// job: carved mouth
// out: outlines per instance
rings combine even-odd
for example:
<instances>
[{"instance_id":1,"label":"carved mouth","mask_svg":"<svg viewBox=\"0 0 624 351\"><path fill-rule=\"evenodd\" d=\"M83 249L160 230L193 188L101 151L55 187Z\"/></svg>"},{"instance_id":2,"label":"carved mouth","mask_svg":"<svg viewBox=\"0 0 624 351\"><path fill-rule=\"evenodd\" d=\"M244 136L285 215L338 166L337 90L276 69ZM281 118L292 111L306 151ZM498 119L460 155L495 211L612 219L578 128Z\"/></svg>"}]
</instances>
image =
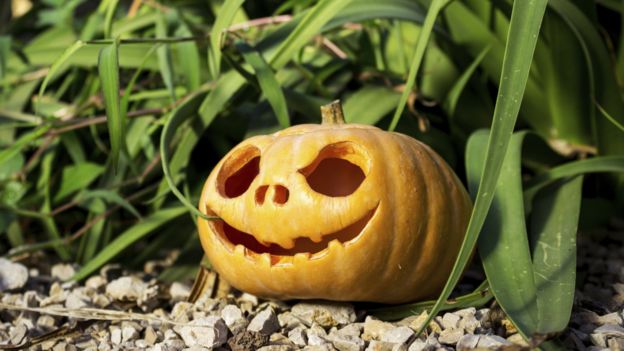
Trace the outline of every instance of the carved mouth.
<instances>
[{"instance_id":1,"label":"carved mouth","mask_svg":"<svg viewBox=\"0 0 624 351\"><path fill-rule=\"evenodd\" d=\"M317 243L306 237L299 237L294 240L294 246L291 248L284 248L277 244L264 245L255 238L252 234L243 232L233 227L223 220L210 221L209 224L213 232L216 233L222 244L231 251L243 251L246 257L254 258L258 255L269 254L271 257L271 264L275 264L285 258L297 255L304 255L311 259L320 257L333 245L346 245L356 241L370 220L374 215L378 206L375 206L372 210L368 211L365 215L353 223L337 231L323 235Z\"/></svg>"}]
</instances>

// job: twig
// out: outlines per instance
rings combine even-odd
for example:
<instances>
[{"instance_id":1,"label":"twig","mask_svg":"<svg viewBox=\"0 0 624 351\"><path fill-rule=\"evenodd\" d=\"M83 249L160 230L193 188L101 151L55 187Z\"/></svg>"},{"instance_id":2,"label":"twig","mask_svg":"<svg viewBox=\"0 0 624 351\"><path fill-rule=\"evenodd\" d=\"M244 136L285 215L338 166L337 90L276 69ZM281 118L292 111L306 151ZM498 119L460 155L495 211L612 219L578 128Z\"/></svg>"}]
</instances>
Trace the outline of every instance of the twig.
<instances>
[{"instance_id":1,"label":"twig","mask_svg":"<svg viewBox=\"0 0 624 351\"><path fill-rule=\"evenodd\" d=\"M105 123L107 120L107 115L102 115L100 116L90 118L72 119L71 123L67 123L67 126L50 130L47 134L54 136L74 130L86 127L92 125ZM128 112L127 115L128 118L142 117L151 115L156 114L161 114L167 112L169 108L153 108L151 109L146 109Z\"/></svg>"}]
</instances>

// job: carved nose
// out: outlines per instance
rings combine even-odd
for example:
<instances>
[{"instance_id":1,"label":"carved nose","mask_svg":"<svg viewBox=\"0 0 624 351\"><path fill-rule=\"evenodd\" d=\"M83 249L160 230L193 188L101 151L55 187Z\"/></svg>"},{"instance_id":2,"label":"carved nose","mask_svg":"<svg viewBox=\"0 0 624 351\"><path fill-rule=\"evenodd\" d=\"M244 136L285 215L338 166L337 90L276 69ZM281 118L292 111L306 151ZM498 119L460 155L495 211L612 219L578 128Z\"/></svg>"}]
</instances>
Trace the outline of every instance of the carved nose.
<instances>
[{"instance_id":1,"label":"carved nose","mask_svg":"<svg viewBox=\"0 0 624 351\"><path fill-rule=\"evenodd\" d=\"M285 186L278 184L268 186L270 185L263 185L257 188L255 196L256 203L261 205L265 202L265 198L270 198L273 203L281 205L285 204L289 198L289 190Z\"/></svg>"}]
</instances>

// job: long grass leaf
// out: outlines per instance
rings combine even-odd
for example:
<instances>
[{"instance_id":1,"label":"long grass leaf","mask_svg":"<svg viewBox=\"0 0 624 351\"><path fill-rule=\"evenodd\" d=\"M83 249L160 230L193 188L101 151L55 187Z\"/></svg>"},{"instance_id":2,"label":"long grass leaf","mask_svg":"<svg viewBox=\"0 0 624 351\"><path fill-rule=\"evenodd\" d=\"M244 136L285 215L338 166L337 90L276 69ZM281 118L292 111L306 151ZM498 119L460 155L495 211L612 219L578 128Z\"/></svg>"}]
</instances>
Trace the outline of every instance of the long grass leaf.
<instances>
[{"instance_id":1,"label":"long grass leaf","mask_svg":"<svg viewBox=\"0 0 624 351\"><path fill-rule=\"evenodd\" d=\"M158 60L160 72L164 83L171 97L171 101L176 101L176 95L174 87L174 73L170 47L168 44L164 44L157 49ZM167 38L167 23L164 15L160 16L156 22L156 35L160 38Z\"/></svg>"},{"instance_id":2,"label":"long grass leaf","mask_svg":"<svg viewBox=\"0 0 624 351\"><path fill-rule=\"evenodd\" d=\"M244 0L226 0L220 9L217 15L214 23L211 29L210 36L210 46L208 52L208 65L211 73L212 79L216 79L220 76L221 56L221 47L225 34L225 30L229 27L238 11L244 2Z\"/></svg>"},{"instance_id":3,"label":"long grass leaf","mask_svg":"<svg viewBox=\"0 0 624 351\"><path fill-rule=\"evenodd\" d=\"M543 15L547 4L547 0L514 1L503 66L499 91L494 113L492 128L489 136L483 175L481 179L475 201L473 210L459 254L452 271L425 325L436 315L456 285L470 258L493 199L494 194L507 148L509 144L526 85ZM421 327L420 334L425 329Z\"/></svg>"},{"instance_id":4,"label":"long grass leaf","mask_svg":"<svg viewBox=\"0 0 624 351\"><path fill-rule=\"evenodd\" d=\"M80 195L78 200L81 202L89 201L95 199L100 199L105 201L109 203L115 204L125 209L133 215L138 219L141 219L141 216L137 209L130 203L122 197L115 191L99 189L100 190L94 190L86 191Z\"/></svg>"},{"instance_id":5,"label":"long grass leaf","mask_svg":"<svg viewBox=\"0 0 624 351\"><path fill-rule=\"evenodd\" d=\"M240 42L235 45L241 53L245 61L254 69L261 91L267 99L273 110L281 127L284 128L290 126L289 118L286 101L284 95L272 69L267 63L259 52L243 42Z\"/></svg>"},{"instance_id":6,"label":"long grass leaf","mask_svg":"<svg viewBox=\"0 0 624 351\"><path fill-rule=\"evenodd\" d=\"M171 142L176 132L184 122L190 118L195 116L193 109L188 107L196 104L190 99L189 101L176 109L171 115L165 124L162 131L160 142L160 147L161 163L164 175L169 188L178 199L190 212L199 217L210 220L211 219L215 219L216 217L207 216L200 212L195 205L191 203L177 187L173 176L170 170L170 148Z\"/></svg>"},{"instance_id":7,"label":"long grass leaf","mask_svg":"<svg viewBox=\"0 0 624 351\"><path fill-rule=\"evenodd\" d=\"M37 140L47 132L51 128L48 126L42 126L21 136L21 137L10 146L5 149L0 151L0 166L3 166L6 162L10 160L24 148L34 141Z\"/></svg>"},{"instance_id":8,"label":"long grass leaf","mask_svg":"<svg viewBox=\"0 0 624 351\"><path fill-rule=\"evenodd\" d=\"M392 120L388 129L390 131L394 131L399 121L416 80L417 75L427 47L435 22L443 8L453 0L433 0L430 5L422 29L420 30L413 58L405 85L398 105L393 116Z\"/></svg>"},{"instance_id":9,"label":"long grass leaf","mask_svg":"<svg viewBox=\"0 0 624 351\"><path fill-rule=\"evenodd\" d=\"M534 281L533 268L525 220L521 173L521 158L522 144L525 133L513 134L504 160L492 203L478 240L478 249L486 275L497 301L525 338L531 336L538 328L538 311L536 301L537 290ZM475 197L485 162L483 151L487 147L488 131L480 131L473 134L469 139L466 150L466 169L471 194Z\"/></svg>"},{"instance_id":10,"label":"long grass leaf","mask_svg":"<svg viewBox=\"0 0 624 351\"><path fill-rule=\"evenodd\" d=\"M194 91L200 86L202 77L199 50L196 42L183 42L174 45L178 55L178 59L182 59L184 63L181 68L181 71L185 79L186 86L189 91ZM193 35L186 25L181 25L176 32L177 35L182 36L189 36Z\"/></svg>"},{"instance_id":11,"label":"long grass leaf","mask_svg":"<svg viewBox=\"0 0 624 351\"><path fill-rule=\"evenodd\" d=\"M455 82L452 87L449 91L444 101L443 105L446 111L451 117L455 115L456 106L467 84L474 73L488 53L492 47L488 45L480 52L466 69L461 75Z\"/></svg>"},{"instance_id":12,"label":"long grass leaf","mask_svg":"<svg viewBox=\"0 0 624 351\"><path fill-rule=\"evenodd\" d=\"M382 320L386 320L390 321L397 320L418 314L424 311L430 311L436 300L426 301L403 305L368 309L367 312ZM442 310L448 310L461 309L471 307L479 307L488 303L493 297L489 284L486 280L472 292L446 301L445 305L442 308Z\"/></svg>"},{"instance_id":13,"label":"long grass leaf","mask_svg":"<svg viewBox=\"0 0 624 351\"><path fill-rule=\"evenodd\" d=\"M58 191L54 197L54 202L57 202L77 191L84 189L102 174L104 170L104 167L98 164L90 162L84 162L64 167L62 172L61 183Z\"/></svg>"},{"instance_id":14,"label":"long grass leaf","mask_svg":"<svg viewBox=\"0 0 624 351\"><path fill-rule=\"evenodd\" d=\"M132 95L132 91L137 80L144 69L146 64L153 53L158 48L160 44L157 44L149 49L144 56L143 60L136 70L132 77L128 83L121 98L120 105L123 116L127 116L127 114L130 98Z\"/></svg>"},{"instance_id":15,"label":"long grass leaf","mask_svg":"<svg viewBox=\"0 0 624 351\"><path fill-rule=\"evenodd\" d=\"M580 212L583 176L577 176L571 179L561 180L541 190L534 200L533 209L530 221L530 228L531 242L533 247L532 254L534 265L534 278L537 289L538 325L537 331L542 334L560 332L566 328L570 319L574 298L576 270L576 244L577 226Z\"/></svg>"},{"instance_id":16,"label":"long grass leaf","mask_svg":"<svg viewBox=\"0 0 624 351\"><path fill-rule=\"evenodd\" d=\"M86 45L83 41L77 41L65 50L57 59L53 61L52 65L49 70L40 87L38 94L40 99L43 95L47 86L56 73L60 71L60 70L68 61L78 50Z\"/></svg>"},{"instance_id":17,"label":"long grass leaf","mask_svg":"<svg viewBox=\"0 0 624 351\"><path fill-rule=\"evenodd\" d=\"M174 207L160 210L131 227L122 233L112 242L101 251L91 260L84 265L75 275L71 280L82 280L130 246L134 243L155 230L185 213L186 209L183 207Z\"/></svg>"},{"instance_id":18,"label":"long grass leaf","mask_svg":"<svg viewBox=\"0 0 624 351\"><path fill-rule=\"evenodd\" d=\"M109 1L106 10L104 22L104 37L106 38L110 38L111 36L112 31L112 27L115 11L117 7L119 0L111 0L113 1Z\"/></svg>"},{"instance_id":19,"label":"long grass leaf","mask_svg":"<svg viewBox=\"0 0 624 351\"><path fill-rule=\"evenodd\" d=\"M304 46L316 35L320 32L324 25L337 15L345 6L349 4L351 0L321 0L305 15L292 32L279 46L274 56L270 59L270 63L273 68L278 69L282 67Z\"/></svg>"},{"instance_id":20,"label":"long grass leaf","mask_svg":"<svg viewBox=\"0 0 624 351\"><path fill-rule=\"evenodd\" d=\"M111 158L113 169L117 169L120 153L123 147L124 141L124 133L126 116L121 109L120 101L120 97L118 53L118 43L113 43L101 49L99 57L98 67L106 111L109 136L111 147Z\"/></svg>"}]
</instances>

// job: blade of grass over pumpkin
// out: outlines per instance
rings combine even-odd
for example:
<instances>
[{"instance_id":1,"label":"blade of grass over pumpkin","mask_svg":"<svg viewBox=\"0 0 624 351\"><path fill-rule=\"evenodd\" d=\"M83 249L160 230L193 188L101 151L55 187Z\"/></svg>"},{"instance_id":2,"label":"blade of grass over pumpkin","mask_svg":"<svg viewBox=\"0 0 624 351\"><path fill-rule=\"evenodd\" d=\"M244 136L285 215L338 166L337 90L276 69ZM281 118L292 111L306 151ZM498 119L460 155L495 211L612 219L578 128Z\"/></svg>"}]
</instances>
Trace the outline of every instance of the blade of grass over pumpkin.
<instances>
[{"instance_id":1,"label":"blade of grass over pumpkin","mask_svg":"<svg viewBox=\"0 0 624 351\"><path fill-rule=\"evenodd\" d=\"M216 16L216 18L210 32L210 45L208 51L208 66L211 73L212 79L216 79L220 76L221 56L221 46L226 33L227 28L230 26L237 12L243 4L244 0L226 0Z\"/></svg>"},{"instance_id":2,"label":"blade of grass over pumpkin","mask_svg":"<svg viewBox=\"0 0 624 351\"><path fill-rule=\"evenodd\" d=\"M528 77L532 59L542 19L548 0L535 0L533 1L518 1L514 2L498 95L494 112L492 128L489 136L484 169L477 193L472 213L463 243L451 273L425 325L426 326L439 311L459 280L470 258L494 196L494 191L496 187L505 155L517 117ZM417 332L422 333L424 326Z\"/></svg>"},{"instance_id":3,"label":"blade of grass over pumpkin","mask_svg":"<svg viewBox=\"0 0 624 351\"><path fill-rule=\"evenodd\" d=\"M422 28L419 33L413 58L405 85L404 85L402 94L389 127L388 128L389 131L394 131L404 110L408 98L414 86L419 69L421 64L436 20L441 12L452 0L433 0L430 5Z\"/></svg>"},{"instance_id":4,"label":"blade of grass over pumpkin","mask_svg":"<svg viewBox=\"0 0 624 351\"><path fill-rule=\"evenodd\" d=\"M366 310L369 314L373 315L382 320L391 321L397 320L418 314L424 311L430 311L436 301L431 300L421 302L396 306L368 309ZM479 307L488 303L493 297L487 279L472 292L446 301L441 311L467 308L470 307Z\"/></svg>"},{"instance_id":5,"label":"blade of grass over pumpkin","mask_svg":"<svg viewBox=\"0 0 624 351\"><path fill-rule=\"evenodd\" d=\"M173 207L171 208L161 209L150 216L145 218L122 233L101 251L91 260L84 265L75 275L71 280L82 280L123 251L128 247L153 231L187 212L185 207Z\"/></svg>"},{"instance_id":6,"label":"blade of grass over pumpkin","mask_svg":"<svg viewBox=\"0 0 624 351\"><path fill-rule=\"evenodd\" d=\"M583 176L577 176L571 179L561 180L542 189L534 199L533 210L530 219L530 231L534 266L533 270L535 282L537 288L538 326L537 331L544 334L563 331L567 326L571 315L574 297L576 270L576 242L577 228L581 204Z\"/></svg>"},{"instance_id":7,"label":"blade of grass over pumpkin","mask_svg":"<svg viewBox=\"0 0 624 351\"><path fill-rule=\"evenodd\" d=\"M478 239L478 249L490 287L497 301L524 337L529 337L538 330L538 313L536 297L537 291L534 281L533 269L525 221L521 173L521 159L522 143L526 133L516 133L512 137L504 159L491 206ZM466 169L470 191L474 198L477 192L485 161L483 150L487 147L488 131L479 131L472 134L468 141L466 151Z\"/></svg>"},{"instance_id":8,"label":"blade of grass over pumpkin","mask_svg":"<svg viewBox=\"0 0 624 351\"><path fill-rule=\"evenodd\" d=\"M254 70L261 90L263 94L267 99L273 110L281 127L286 129L290 124L286 101L279 83L278 82L273 71L259 52L243 42L239 42L235 45L241 53L244 59Z\"/></svg>"},{"instance_id":9,"label":"blade of grass over pumpkin","mask_svg":"<svg viewBox=\"0 0 624 351\"><path fill-rule=\"evenodd\" d=\"M54 60L50 68L39 89L38 96L39 100L43 95L50 80L55 77L54 76L74 54L78 50L86 45L86 43L82 41L77 41L65 50L61 55L61 56Z\"/></svg>"},{"instance_id":10,"label":"blade of grass over pumpkin","mask_svg":"<svg viewBox=\"0 0 624 351\"><path fill-rule=\"evenodd\" d=\"M174 86L174 79L171 52L170 48L168 44L164 44L157 49L158 60L160 72L164 83L170 94L172 102L176 100L176 96ZM156 35L160 38L167 38L167 23L164 15L161 15L156 22Z\"/></svg>"},{"instance_id":11,"label":"blade of grass over pumpkin","mask_svg":"<svg viewBox=\"0 0 624 351\"><path fill-rule=\"evenodd\" d=\"M219 218L216 217L207 216L199 211L195 205L191 203L178 188L174 179L170 171L169 163L170 155L170 148L171 142L176 132L184 122L195 115L194 111L188 109L189 104L185 104L175 110L165 124L161 133L160 146L161 163L165 179L171 191L186 208L193 214L204 219L211 220Z\"/></svg>"},{"instance_id":12,"label":"blade of grass over pumpkin","mask_svg":"<svg viewBox=\"0 0 624 351\"><path fill-rule=\"evenodd\" d=\"M472 62L455 82L452 87L449 91L443 105L450 117L454 116L457 104L468 82L487 54L491 50L491 45L488 45L478 54Z\"/></svg>"},{"instance_id":13,"label":"blade of grass over pumpkin","mask_svg":"<svg viewBox=\"0 0 624 351\"><path fill-rule=\"evenodd\" d=\"M282 67L302 48L309 43L312 38L320 32L324 25L337 15L344 7L353 0L322 0L309 10L289 36L280 44L275 54L269 61L273 68L278 69Z\"/></svg>"}]
</instances>

